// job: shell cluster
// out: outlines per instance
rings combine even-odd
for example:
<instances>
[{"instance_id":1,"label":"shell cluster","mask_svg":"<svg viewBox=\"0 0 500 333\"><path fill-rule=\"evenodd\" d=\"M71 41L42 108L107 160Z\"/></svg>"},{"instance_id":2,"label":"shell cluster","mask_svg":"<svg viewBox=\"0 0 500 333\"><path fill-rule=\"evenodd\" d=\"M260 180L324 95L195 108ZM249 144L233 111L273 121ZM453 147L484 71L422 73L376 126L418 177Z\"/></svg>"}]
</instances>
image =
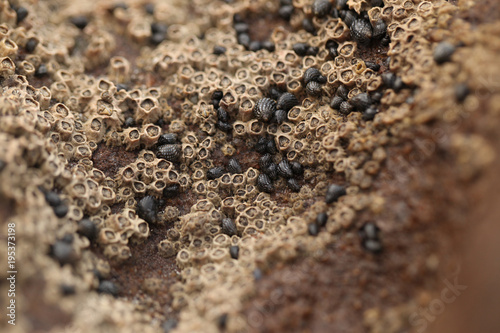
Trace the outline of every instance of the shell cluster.
<instances>
[{"instance_id":1,"label":"shell cluster","mask_svg":"<svg viewBox=\"0 0 500 333\"><path fill-rule=\"evenodd\" d=\"M450 110L464 109L471 113L478 100L469 91L482 83L467 79L478 71L469 62L471 50L447 29L430 29L450 19L457 7L449 3L401 0L185 1L128 1L115 6L106 1L87 2L77 1L14 1L23 5L11 7L7 0L0 0L0 198L9 205L4 216L18 225L18 236L33 248L20 250L20 259L33 264L18 281L21 286L36 275L44 284L43 304L61 303L65 311L73 313L72 326L81 330L105 332L109 324L131 332L155 332L163 323L180 331L241 332L248 326L241 304L254 292L255 276L264 274L276 264L289 262L301 256L315 256L344 233L360 234L360 247L375 255L381 252L384 227L357 220L363 211L375 221L384 208L384 197L373 185L386 163L388 147L407 139L411 128L437 120L453 123L457 115ZM160 288L155 280L145 280L138 299L130 302L110 271L127 265L137 247L154 249L155 254L171 261L178 275L174 284L166 286L172 302L162 305L153 297ZM469 180L491 161L491 151L480 137L456 137L447 146L460 157L459 171ZM21 322L20 328L30 332L30 323ZM455 68L460 60L464 65L463 75ZM48 19L53 8L59 8L56 18ZM436 81L448 88L442 90L436 88ZM252 25L258 18L267 24ZM175 311L178 322L169 317Z\"/></svg>"}]
</instances>

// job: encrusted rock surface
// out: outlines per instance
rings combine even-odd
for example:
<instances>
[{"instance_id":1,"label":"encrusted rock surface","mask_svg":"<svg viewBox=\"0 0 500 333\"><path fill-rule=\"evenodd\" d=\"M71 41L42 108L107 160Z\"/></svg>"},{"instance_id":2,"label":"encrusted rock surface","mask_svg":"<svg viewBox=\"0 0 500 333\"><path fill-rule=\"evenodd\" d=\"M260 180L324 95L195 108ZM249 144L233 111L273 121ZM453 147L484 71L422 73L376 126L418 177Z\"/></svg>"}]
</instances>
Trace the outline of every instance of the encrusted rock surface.
<instances>
[{"instance_id":1,"label":"encrusted rock surface","mask_svg":"<svg viewBox=\"0 0 500 333\"><path fill-rule=\"evenodd\" d=\"M442 278L451 276L465 249L463 239L475 215L474 204L490 191L484 179L492 176L500 146L497 134L500 110L500 20L488 11L496 3L475 4L469 1L371 0L220 1L216 0L170 1L0 1L0 234L4 240L8 223L16 225L17 305L16 327L0 321L0 329L14 332L75 331L100 332L253 332L406 332L423 326L413 314L428 306L440 291ZM6 270L1 271L0 293L7 295ZM1 245L0 256L7 258L6 246ZM0 304L5 310L7 299L2 296Z\"/></svg>"}]
</instances>

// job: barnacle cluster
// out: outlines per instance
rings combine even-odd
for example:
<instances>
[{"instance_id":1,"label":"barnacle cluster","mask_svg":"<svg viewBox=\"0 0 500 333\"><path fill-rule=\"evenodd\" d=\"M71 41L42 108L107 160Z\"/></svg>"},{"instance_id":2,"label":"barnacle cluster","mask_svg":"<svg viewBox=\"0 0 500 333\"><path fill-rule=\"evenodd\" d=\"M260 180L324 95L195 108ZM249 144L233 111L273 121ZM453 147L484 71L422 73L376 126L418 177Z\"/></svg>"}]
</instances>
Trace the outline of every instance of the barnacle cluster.
<instances>
[{"instance_id":1,"label":"barnacle cluster","mask_svg":"<svg viewBox=\"0 0 500 333\"><path fill-rule=\"evenodd\" d=\"M120 296L120 286L111 282L110 267L124 265L133 255L131 246L153 246L160 257L175 258L179 281L165 287L173 300L170 308L177 313L179 332L245 331L249 324L241 311L243 301L252 295L255 278L276 264L289 262L300 256L317 256L342 233L360 227L355 218L360 211L368 212L375 218L384 208L385 198L372 187L387 157L386 148L406 138L411 129L434 120L455 121L460 112L473 113L479 102L467 92L481 83L471 78L477 69L468 61L472 46L485 42L454 16L458 7L445 1L397 0L189 1L66 1L0 1L0 194L5 220L17 224L19 262L24 263L20 286L37 280L44 284L42 301L72 315L71 326L89 331L157 331L170 316L149 295L134 302ZM491 150L480 136L455 136L449 147L461 157L459 167L465 179L475 176L492 158ZM362 244L368 250L378 254L383 246L383 232L374 223L364 226ZM18 325L27 331L34 329L32 322L20 316ZM157 280L146 280L144 290L158 290ZM152 245L151 230L162 233ZM457 90L458 98L447 98ZM175 326L168 320L165 327Z\"/></svg>"}]
</instances>

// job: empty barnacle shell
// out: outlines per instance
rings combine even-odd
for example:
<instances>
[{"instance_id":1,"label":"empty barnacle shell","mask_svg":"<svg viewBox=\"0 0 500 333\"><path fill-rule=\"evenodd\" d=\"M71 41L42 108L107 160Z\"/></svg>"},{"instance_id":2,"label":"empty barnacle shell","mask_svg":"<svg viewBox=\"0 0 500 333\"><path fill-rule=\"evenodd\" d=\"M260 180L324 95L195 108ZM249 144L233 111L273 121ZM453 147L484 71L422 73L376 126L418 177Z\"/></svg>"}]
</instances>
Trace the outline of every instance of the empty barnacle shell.
<instances>
[{"instance_id":1,"label":"empty barnacle shell","mask_svg":"<svg viewBox=\"0 0 500 333\"><path fill-rule=\"evenodd\" d=\"M242 168L240 164L235 158L231 158L228 163L228 167L227 168L230 173L235 174L241 174L242 172Z\"/></svg>"},{"instance_id":2,"label":"empty barnacle shell","mask_svg":"<svg viewBox=\"0 0 500 333\"><path fill-rule=\"evenodd\" d=\"M269 98L263 98L256 102L253 112L256 118L260 120L265 122L269 122L272 118L276 110L276 102L273 100Z\"/></svg>"},{"instance_id":3,"label":"empty barnacle shell","mask_svg":"<svg viewBox=\"0 0 500 333\"><path fill-rule=\"evenodd\" d=\"M291 178L293 177L293 173L292 168L288 160L284 159L278 164L278 171L279 175L285 178Z\"/></svg>"},{"instance_id":4,"label":"empty barnacle shell","mask_svg":"<svg viewBox=\"0 0 500 333\"><path fill-rule=\"evenodd\" d=\"M319 83L316 81L309 81L311 82L307 83L306 88L307 93L312 96L318 96L320 95L322 90L321 87L320 83Z\"/></svg>"},{"instance_id":5,"label":"empty barnacle shell","mask_svg":"<svg viewBox=\"0 0 500 333\"><path fill-rule=\"evenodd\" d=\"M257 182L257 186L260 191L264 192L269 193L273 192L274 188L271 180L268 175L262 173L258 175Z\"/></svg>"},{"instance_id":6,"label":"empty barnacle shell","mask_svg":"<svg viewBox=\"0 0 500 333\"><path fill-rule=\"evenodd\" d=\"M299 102L297 98L292 94L288 92L285 92L278 98L276 108L279 109L283 110L287 112L293 107L299 104Z\"/></svg>"},{"instance_id":7,"label":"empty barnacle shell","mask_svg":"<svg viewBox=\"0 0 500 333\"><path fill-rule=\"evenodd\" d=\"M312 6L312 10L314 15L318 17L323 17L327 15L331 10L332 9L332 5L329 0L315 0Z\"/></svg>"},{"instance_id":8,"label":"empty barnacle shell","mask_svg":"<svg viewBox=\"0 0 500 333\"><path fill-rule=\"evenodd\" d=\"M301 187L300 186L298 182L295 178L291 178L287 179L287 185L291 190L295 192L299 192Z\"/></svg>"},{"instance_id":9,"label":"empty barnacle shell","mask_svg":"<svg viewBox=\"0 0 500 333\"><path fill-rule=\"evenodd\" d=\"M223 218L221 224L223 233L229 236L237 235L237 230L236 226L234 222L231 218Z\"/></svg>"},{"instance_id":10,"label":"empty barnacle shell","mask_svg":"<svg viewBox=\"0 0 500 333\"><path fill-rule=\"evenodd\" d=\"M164 144L166 145L162 145L157 148L156 155L158 158L162 158L167 160L173 162L177 161L181 155L182 151L181 145L177 144Z\"/></svg>"},{"instance_id":11,"label":"empty barnacle shell","mask_svg":"<svg viewBox=\"0 0 500 333\"><path fill-rule=\"evenodd\" d=\"M326 77L323 76L319 70L313 67L311 67L306 70L304 74L304 81L306 85L311 82L315 82L320 83L322 84L326 82Z\"/></svg>"},{"instance_id":12,"label":"empty barnacle shell","mask_svg":"<svg viewBox=\"0 0 500 333\"><path fill-rule=\"evenodd\" d=\"M373 32L371 24L367 20L363 19L355 19L350 29L351 37L352 37L354 41L361 45L365 45L369 43L372 37Z\"/></svg>"}]
</instances>

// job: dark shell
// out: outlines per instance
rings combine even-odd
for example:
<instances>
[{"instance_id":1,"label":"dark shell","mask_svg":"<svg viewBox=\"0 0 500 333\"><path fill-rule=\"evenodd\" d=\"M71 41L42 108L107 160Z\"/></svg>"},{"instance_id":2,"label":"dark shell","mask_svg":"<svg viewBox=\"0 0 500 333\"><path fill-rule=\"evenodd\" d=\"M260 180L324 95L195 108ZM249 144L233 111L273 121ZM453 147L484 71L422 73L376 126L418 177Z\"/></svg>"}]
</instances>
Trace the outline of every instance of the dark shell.
<instances>
[{"instance_id":1,"label":"dark shell","mask_svg":"<svg viewBox=\"0 0 500 333\"><path fill-rule=\"evenodd\" d=\"M74 25L79 29L82 30L88 25L88 21L87 17L83 16L77 16L70 18L70 22Z\"/></svg>"},{"instance_id":2,"label":"dark shell","mask_svg":"<svg viewBox=\"0 0 500 333\"><path fill-rule=\"evenodd\" d=\"M279 89L273 86L271 86L268 91L268 97L275 100L279 99L282 93Z\"/></svg>"},{"instance_id":3,"label":"dark shell","mask_svg":"<svg viewBox=\"0 0 500 333\"><path fill-rule=\"evenodd\" d=\"M441 64L447 62L451 60L451 56L455 53L456 48L454 45L450 43L445 41L438 44L434 50L433 56L436 63Z\"/></svg>"},{"instance_id":4,"label":"dark shell","mask_svg":"<svg viewBox=\"0 0 500 333\"><path fill-rule=\"evenodd\" d=\"M276 110L276 102L273 100L269 98L263 98L258 101L257 102L253 110L253 112L256 118L260 120L265 122L269 122L272 118Z\"/></svg>"},{"instance_id":5,"label":"dark shell","mask_svg":"<svg viewBox=\"0 0 500 333\"><path fill-rule=\"evenodd\" d=\"M274 52L275 50L275 44L273 42L266 40L261 43L261 48L270 52Z\"/></svg>"},{"instance_id":6,"label":"dark shell","mask_svg":"<svg viewBox=\"0 0 500 333\"><path fill-rule=\"evenodd\" d=\"M354 107L349 102L345 101L341 103L339 108L339 112L345 115L347 115L351 113L354 109Z\"/></svg>"},{"instance_id":7,"label":"dark shell","mask_svg":"<svg viewBox=\"0 0 500 333\"><path fill-rule=\"evenodd\" d=\"M158 145L174 144L177 143L178 139L176 134L172 133L165 133L160 136L157 142Z\"/></svg>"},{"instance_id":8,"label":"dark shell","mask_svg":"<svg viewBox=\"0 0 500 333\"><path fill-rule=\"evenodd\" d=\"M455 98L457 102L463 102L469 94L470 92L470 90L467 84L465 83L460 83L456 85L454 89L455 91Z\"/></svg>"},{"instance_id":9,"label":"dark shell","mask_svg":"<svg viewBox=\"0 0 500 333\"><path fill-rule=\"evenodd\" d=\"M79 234L84 236L88 238L91 242L97 238L98 233L98 229L95 223L89 219L82 219L78 224L78 228L77 230Z\"/></svg>"},{"instance_id":10,"label":"dark shell","mask_svg":"<svg viewBox=\"0 0 500 333\"><path fill-rule=\"evenodd\" d=\"M313 236L317 236L319 232L319 228L317 224L316 223L312 223L308 225L308 229L309 235Z\"/></svg>"},{"instance_id":11,"label":"dark shell","mask_svg":"<svg viewBox=\"0 0 500 333\"><path fill-rule=\"evenodd\" d=\"M346 191L344 187L335 184L331 184L327 189L325 197L325 201L327 204L332 203L336 201L342 196L346 195Z\"/></svg>"},{"instance_id":12,"label":"dark shell","mask_svg":"<svg viewBox=\"0 0 500 333\"><path fill-rule=\"evenodd\" d=\"M288 113L285 111L281 109L278 109L275 113L275 117L276 121L278 124L282 124L284 122L288 119Z\"/></svg>"},{"instance_id":13,"label":"dark shell","mask_svg":"<svg viewBox=\"0 0 500 333\"><path fill-rule=\"evenodd\" d=\"M34 51L38 44L39 43L37 39L33 38L30 38L26 43L25 48L28 53L32 53Z\"/></svg>"},{"instance_id":14,"label":"dark shell","mask_svg":"<svg viewBox=\"0 0 500 333\"><path fill-rule=\"evenodd\" d=\"M295 192L299 192L301 187L296 179L292 178L289 178L287 181L287 185L291 190Z\"/></svg>"},{"instance_id":15,"label":"dark shell","mask_svg":"<svg viewBox=\"0 0 500 333\"><path fill-rule=\"evenodd\" d=\"M217 116L220 121L225 123L229 122L229 115L227 111L222 107L219 107L217 110Z\"/></svg>"},{"instance_id":16,"label":"dark shell","mask_svg":"<svg viewBox=\"0 0 500 333\"><path fill-rule=\"evenodd\" d=\"M302 25L304 29L304 30L314 35L316 34L316 31L314 26L311 20L307 18L306 18L302 20Z\"/></svg>"},{"instance_id":17,"label":"dark shell","mask_svg":"<svg viewBox=\"0 0 500 333\"><path fill-rule=\"evenodd\" d=\"M369 22L363 19L356 19L353 23L350 29L351 36L354 41L361 45L367 45L370 41L372 37L372 33L373 33L371 25Z\"/></svg>"},{"instance_id":18,"label":"dark shell","mask_svg":"<svg viewBox=\"0 0 500 333\"><path fill-rule=\"evenodd\" d=\"M288 160L284 159L278 164L278 173L281 177L288 178L292 178L293 176L293 172L290 164Z\"/></svg>"},{"instance_id":19,"label":"dark shell","mask_svg":"<svg viewBox=\"0 0 500 333\"><path fill-rule=\"evenodd\" d=\"M322 212L318 214L316 218L316 224L321 227L324 227L326 224L328 219L328 215L324 212Z\"/></svg>"},{"instance_id":20,"label":"dark shell","mask_svg":"<svg viewBox=\"0 0 500 333\"><path fill-rule=\"evenodd\" d=\"M340 108L341 103L345 101L344 100L342 97L335 95L332 100L330 106L334 109L339 110Z\"/></svg>"},{"instance_id":21,"label":"dark shell","mask_svg":"<svg viewBox=\"0 0 500 333\"><path fill-rule=\"evenodd\" d=\"M265 154L267 150L267 145L269 140L265 137L260 137L258 141L255 146L255 150L259 153L261 154Z\"/></svg>"},{"instance_id":22,"label":"dark shell","mask_svg":"<svg viewBox=\"0 0 500 333\"><path fill-rule=\"evenodd\" d=\"M213 100L221 100L223 96L223 92L219 90L217 90L213 92L212 97Z\"/></svg>"},{"instance_id":23,"label":"dark shell","mask_svg":"<svg viewBox=\"0 0 500 333\"><path fill-rule=\"evenodd\" d=\"M227 168L230 173L235 174L241 174L242 172L242 168L240 164L235 158L231 158L228 163L228 167Z\"/></svg>"},{"instance_id":24,"label":"dark shell","mask_svg":"<svg viewBox=\"0 0 500 333\"><path fill-rule=\"evenodd\" d=\"M146 222L151 223L155 222L158 206L157 200L154 197L150 196L145 196L138 202L137 207L137 212L138 216L146 221Z\"/></svg>"},{"instance_id":25,"label":"dark shell","mask_svg":"<svg viewBox=\"0 0 500 333\"><path fill-rule=\"evenodd\" d=\"M206 175L208 180L211 180L216 179L220 177L224 174L224 170L221 167L217 166L208 170Z\"/></svg>"},{"instance_id":26,"label":"dark shell","mask_svg":"<svg viewBox=\"0 0 500 333\"><path fill-rule=\"evenodd\" d=\"M386 72L381 75L383 83L384 83L387 87L392 89L395 81L396 80L396 76L394 73L390 72Z\"/></svg>"},{"instance_id":27,"label":"dark shell","mask_svg":"<svg viewBox=\"0 0 500 333\"><path fill-rule=\"evenodd\" d=\"M302 164L296 161L291 161L293 162L290 162L293 173L296 176L301 176L304 172L304 170Z\"/></svg>"},{"instance_id":28,"label":"dark shell","mask_svg":"<svg viewBox=\"0 0 500 333\"><path fill-rule=\"evenodd\" d=\"M153 34L164 34L167 32L168 28L165 24L157 22L153 22L150 26L152 35Z\"/></svg>"},{"instance_id":29,"label":"dark shell","mask_svg":"<svg viewBox=\"0 0 500 333\"><path fill-rule=\"evenodd\" d=\"M269 193L273 192L274 188L271 179L266 174L262 173L258 175L257 182L257 186L260 191L264 192Z\"/></svg>"},{"instance_id":30,"label":"dark shell","mask_svg":"<svg viewBox=\"0 0 500 333\"><path fill-rule=\"evenodd\" d=\"M315 81L310 81L312 82L307 83L306 87L306 91L309 95L314 96L318 96L320 95L322 91L320 83L319 83Z\"/></svg>"},{"instance_id":31,"label":"dark shell","mask_svg":"<svg viewBox=\"0 0 500 333\"><path fill-rule=\"evenodd\" d=\"M338 56L338 46L339 46L337 42L333 40L328 40L325 45L325 47L328 51L331 58L333 59Z\"/></svg>"},{"instance_id":32,"label":"dark shell","mask_svg":"<svg viewBox=\"0 0 500 333\"><path fill-rule=\"evenodd\" d=\"M342 98L343 100L347 100L348 98L349 89L344 85L342 85L338 87L336 91L336 96L338 96Z\"/></svg>"},{"instance_id":33,"label":"dark shell","mask_svg":"<svg viewBox=\"0 0 500 333\"><path fill-rule=\"evenodd\" d=\"M360 229L359 233L361 237L371 239L376 239L379 237L380 229L375 223L371 222L367 222L367 223L363 225Z\"/></svg>"},{"instance_id":34,"label":"dark shell","mask_svg":"<svg viewBox=\"0 0 500 333\"><path fill-rule=\"evenodd\" d=\"M293 13L294 7L290 5L286 5L279 8L278 12L279 16L288 21Z\"/></svg>"},{"instance_id":35,"label":"dark shell","mask_svg":"<svg viewBox=\"0 0 500 333\"><path fill-rule=\"evenodd\" d=\"M311 82L325 83L326 81L326 77L323 76L319 70L313 67L309 68L308 68L304 74L304 82L307 84Z\"/></svg>"},{"instance_id":36,"label":"dark shell","mask_svg":"<svg viewBox=\"0 0 500 333\"><path fill-rule=\"evenodd\" d=\"M381 98L382 100L383 94L382 92L375 92L371 94L371 96L372 100L376 102L380 102Z\"/></svg>"},{"instance_id":37,"label":"dark shell","mask_svg":"<svg viewBox=\"0 0 500 333\"><path fill-rule=\"evenodd\" d=\"M66 205L62 203L54 207L53 208L54 213L57 217L61 218L67 215L67 214L69 210L68 206L66 206Z\"/></svg>"},{"instance_id":38,"label":"dark shell","mask_svg":"<svg viewBox=\"0 0 500 333\"><path fill-rule=\"evenodd\" d=\"M288 92L285 92L278 98L277 103L277 109L281 109L287 112L293 107L299 104L299 102L297 98L292 94Z\"/></svg>"},{"instance_id":39,"label":"dark shell","mask_svg":"<svg viewBox=\"0 0 500 333\"><path fill-rule=\"evenodd\" d=\"M266 154L262 156L259 160L259 162L260 168L264 170L265 169L272 163L273 163L273 157L271 154L267 153Z\"/></svg>"},{"instance_id":40,"label":"dark shell","mask_svg":"<svg viewBox=\"0 0 500 333\"><path fill-rule=\"evenodd\" d=\"M254 40L250 42L249 47L248 47L250 51L255 52L261 49L262 47L261 42L259 41Z\"/></svg>"},{"instance_id":41,"label":"dark shell","mask_svg":"<svg viewBox=\"0 0 500 333\"><path fill-rule=\"evenodd\" d=\"M278 168L276 164L275 163L271 163L267 168L262 171L267 175L268 175L271 180L275 180L278 179Z\"/></svg>"},{"instance_id":42,"label":"dark shell","mask_svg":"<svg viewBox=\"0 0 500 333\"><path fill-rule=\"evenodd\" d=\"M380 65L373 62L367 61L365 63L366 67L374 71L374 72L378 72L380 69Z\"/></svg>"},{"instance_id":43,"label":"dark shell","mask_svg":"<svg viewBox=\"0 0 500 333\"><path fill-rule=\"evenodd\" d=\"M231 258L236 259L238 259L239 255L239 246L235 245L234 245L232 246L231 246L229 250Z\"/></svg>"},{"instance_id":44,"label":"dark shell","mask_svg":"<svg viewBox=\"0 0 500 333\"><path fill-rule=\"evenodd\" d=\"M270 154L274 154L278 152L274 139L269 139L266 145L266 152Z\"/></svg>"},{"instance_id":45,"label":"dark shell","mask_svg":"<svg viewBox=\"0 0 500 333\"><path fill-rule=\"evenodd\" d=\"M233 27L237 33L237 34L248 33L249 29L249 25L246 23L242 23L243 22L239 23L235 23Z\"/></svg>"},{"instance_id":46,"label":"dark shell","mask_svg":"<svg viewBox=\"0 0 500 333\"><path fill-rule=\"evenodd\" d=\"M58 194L52 191L48 191L44 193L45 199L48 204L53 207L60 205L62 202Z\"/></svg>"},{"instance_id":47,"label":"dark shell","mask_svg":"<svg viewBox=\"0 0 500 333\"><path fill-rule=\"evenodd\" d=\"M77 258L75 251L73 249L71 242L67 242L63 240L58 240L52 245L51 249L51 253L54 258L62 265L74 262Z\"/></svg>"},{"instance_id":48,"label":"dark shell","mask_svg":"<svg viewBox=\"0 0 500 333\"><path fill-rule=\"evenodd\" d=\"M180 188L180 185L176 183L169 185L164 188L163 193L164 198L173 198L177 196L179 192Z\"/></svg>"},{"instance_id":49,"label":"dark shell","mask_svg":"<svg viewBox=\"0 0 500 333\"><path fill-rule=\"evenodd\" d=\"M218 45L214 46L213 50L213 54L217 55L226 54L224 53L228 50L226 48L222 46L221 46Z\"/></svg>"},{"instance_id":50,"label":"dark shell","mask_svg":"<svg viewBox=\"0 0 500 333\"><path fill-rule=\"evenodd\" d=\"M216 127L222 131L227 132L231 132L232 130L232 125L228 123L223 122L219 120L216 124Z\"/></svg>"},{"instance_id":51,"label":"dark shell","mask_svg":"<svg viewBox=\"0 0 500 333\"><path fill-rule=\"evenodd\" d=\"M119 290L118 286L114 283L110 281L106 280L102 280L104 281L101 281L97 289L98 293L108 294L114 296L114 297L118 296Z\"/></svg>"},{"instance_id":52,"label":"dark shell","mask_svg":"<svg viewBox=\"0 0 500 333\"><path fill-rule=\"evenodd\" d=\"M172 162L176 162L179 158L181 156L182 150L181 145L177 144L166 144L158 147L157 150L156 155L158 158L162 158Z\"/></svg>"},{"instance_id":53,"label":"dark shell","mask_svg":"<svg viewBox=\"0 0 500 333\"><path fill-rule=\"evenodd\" d=\"M292 46L294 47L292 47L295 53L300 56L305 56L309 47L309 45L305 43L297 43Z\"/></svg>"},{"instance_id":54,"label":"dark shell","mask_svg":"<svg viewBox=\"0 0 500 333\"><path fill-rule=\"evenodd\" d=\"M337 0L336 3L336 7L339 11L340 10L348 9L348 5L347 4L348 0Z\"/></svg>"},{"instance_id":55,"label":"dark shell","mask_svg":"<svg viewBox=\"0 0 500 333\"><path fill-rule=\"evenodd\" d=\"M357 95L351 98L349 102L352 105L359 111L363 111L369 107L372 104L372 100L368 93L364 92Z\"/></svg>"},{"instance_id":56,"label":"dark shell","mask_svg":"<svg viewBox=\"0 0 500 333\"><path fill-rule=\"evenodd\" d=\"M166 34L164 33L153 33L151 37L150 38L150 42L155 45L157 45L163 42L166 38Z\"/></svg>"},{"instance_id":57,"label":"dark shell","mask_svg":"<svg viewBox=\"0 0 500 333\"><path fill-rule=\"evenodd\" d=\"M373 120L375 116L378 112L378 110L377 109L373 107L370 107L364 111L362 116L363 120L368 121Z\"/></svg>"},{"instance_id":58,"label":"dark shell","mask_svg":"<svg viewBox=\"0 0 500 333\"><path fill-rule=\"evenodd\" d=\"M341 10L340 15L345 24L350 28L352 28L351 27L356 19L357 19L357 15L354 11L346 10Z\"/></svg>"},{"instance_id":59,"label":"dark shell","mask_svg":"<svg viewBox=\"0 0 500 333\"><path fill-rule=\"evenodd\" d=\"M382 252L383 248L381 241L378 239L375 240L371 239L367 239L362 241L362 245L366 250L375 254Z\"/></svg>"},{"instance_id":60,"label":"dark shell","mask_svg":"<svg viewBox=\"0 0 500 333\"><path fill-rule=\"evenodd\" d=\"M404 84L401 77L397 76L396 75L392 88L395 92L401 91L400 90L403 88Z\"/></svg>"},{"instance_id":61,"label":"dark shell","mask_svg":"<svg viewBox=\"0 0 500 333\"><path fill-rule=\"evenodd\" d=\"M327 15L331 10L332 9L332 5L329 0L315 0L312 7L313 13L315 16L319 17L323 17Z\"/></svg>"},{"instance_id":62,"label":"dark shell","mask_svg":"<svg viewBox=\"0 0 500 333\"><path fill-rule=\"evenodd\" d=\"M229 236L237 235L237 230L236 226L234 222L231 218L224 218L221 223L223 233Z\"/></svg>"},{"instance_id":63,"label":"dark shell","mask_svg":"<svg viewBox=\"0 0 500 333\"><path fill-rule=\"evenodd\" d=\"M380 19L378 20L377 20L373 26L373 29L372 38L375 39L381 40L385 35L387 30L387 27L384 21Z\"/></svg>"},{"instance_id":64,"label":"dark shell","mask_svg":"<svg viewBox=\"0 0 500 333\"><path fill-rule=\"evenodd\" d=\"M306 55L315 56L318 54L319 50L319 48L318 47L310 46L307 50Z\"/></svg>"},{"instance_id":65,"label":"dark shell","mask_svg":"<svg viewBox=\"0 0 500 333\"><path fill-rule=\"evenodd\" d=\"M240 44L246 47L247 49L249 46L251 41L250 36L246 33L242 33L237 36L238 42Z\"/></svg>"}]
</instances>

